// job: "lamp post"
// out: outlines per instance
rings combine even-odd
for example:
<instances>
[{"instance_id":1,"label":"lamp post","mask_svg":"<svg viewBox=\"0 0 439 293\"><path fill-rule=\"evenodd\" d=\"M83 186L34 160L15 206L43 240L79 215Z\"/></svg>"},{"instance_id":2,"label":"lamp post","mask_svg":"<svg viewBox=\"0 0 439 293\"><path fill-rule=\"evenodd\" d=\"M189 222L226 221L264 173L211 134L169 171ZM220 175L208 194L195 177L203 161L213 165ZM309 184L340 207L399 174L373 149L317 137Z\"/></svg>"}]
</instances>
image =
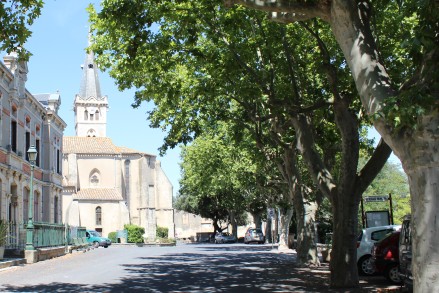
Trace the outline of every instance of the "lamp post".
<instances>
[{"instance_id":1,"label":"lamp post","mask_svg":"<svg viewBox=\"0 0 439 293\"><path fill-rule=\"evenodd\" d=\"M33 187L34 169L38 152L37 151L34 145L31 145L27 152L30 164L31 164L30 191L29 201L28 218L28 222L26 230L27 231L26 236L26 250L35 250L35 247L33 245L33 234L34 230L33 219L33 205L34 207L33 198Z\"/></svg>"}]
</instances>

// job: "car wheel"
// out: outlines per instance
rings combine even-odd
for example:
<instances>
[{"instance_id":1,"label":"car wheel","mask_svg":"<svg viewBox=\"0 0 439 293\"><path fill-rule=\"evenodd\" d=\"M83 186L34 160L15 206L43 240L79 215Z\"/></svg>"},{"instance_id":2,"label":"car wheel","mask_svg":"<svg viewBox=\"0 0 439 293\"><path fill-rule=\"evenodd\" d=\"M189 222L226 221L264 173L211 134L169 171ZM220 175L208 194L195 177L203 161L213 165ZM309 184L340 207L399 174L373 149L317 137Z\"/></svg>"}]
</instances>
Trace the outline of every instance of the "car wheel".
<instances>
[{"instance_id":1,"label":"car wheel","mask_svg":"<svg viewBox=\"0 0 439 293\"><path fill-rule=\"evenodd\" d=\"M107 245L105 246L104 247L104 248L108 248L108 245Z\"/></svg>"},{"instance_id":2,"label":"car wheel","mask_svg":"<svg viewBox=\"0 0 439 293\"><path fill-rule=\"evenodd\" d=\"M390 266L386 269L385 274L386 278L393 283L398 284L400 284L402 281L399 275L398 265L395 264Z\"/></svg>"},{"instance_id":3,"label":"car wheel","mask_svg":"<svg viewBox=\"0 0 439 293\"><path fill-rule=\"evenodd\" d=\"M370 255L368 255L366 256L361 257L358 263L358 269L360 274L365 275L372 275L376 272L372 263L372 259Z\"/></svg>"},{"instance_id":4,"label":"car wheel","mask_svg":"<svg viewBox=\"0 0 439 293\"><path fill-rule=\"evenodd\" d=\"M99 246L99 242L95 241L93 243L93 247L96 248L100 247Z\"/></svg>"}]
</instances>

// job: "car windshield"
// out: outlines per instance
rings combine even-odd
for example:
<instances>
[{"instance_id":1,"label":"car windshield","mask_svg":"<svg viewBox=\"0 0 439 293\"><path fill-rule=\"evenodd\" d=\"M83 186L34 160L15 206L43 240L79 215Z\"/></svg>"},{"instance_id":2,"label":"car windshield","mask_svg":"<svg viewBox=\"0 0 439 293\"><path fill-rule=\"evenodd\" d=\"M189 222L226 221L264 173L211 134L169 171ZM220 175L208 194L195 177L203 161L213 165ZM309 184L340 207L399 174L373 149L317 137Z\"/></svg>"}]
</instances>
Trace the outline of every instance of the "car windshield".
<instances>
[{"instance_id":1,"label":"car windshield","mask_svg":"<svg viewBox=\"0 0 439 293\"><path fill-rule=\"evenodd\" d=\"M260 229L254 229L250 232L255 233L262 233L262 230Z\"/></svg>"},{"instance_id":2,"label":"car windshield","mask_svg":"<svg viewBox=\"0 0 439 293\"><path fill-rule=\"evenodd\" d=\"M96 237L100 237L101 236L98 232L94 231L89 231L90 235Z\"/></svg>"}]
</instances>

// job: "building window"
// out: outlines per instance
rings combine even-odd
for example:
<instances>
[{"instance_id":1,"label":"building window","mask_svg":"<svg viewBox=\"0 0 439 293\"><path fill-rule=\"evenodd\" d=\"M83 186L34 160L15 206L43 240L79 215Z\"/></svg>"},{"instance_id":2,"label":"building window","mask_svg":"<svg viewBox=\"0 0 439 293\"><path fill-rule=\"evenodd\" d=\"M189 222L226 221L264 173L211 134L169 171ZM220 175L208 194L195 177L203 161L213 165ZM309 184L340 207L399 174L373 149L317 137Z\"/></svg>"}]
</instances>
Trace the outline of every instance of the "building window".
<instances>
[{"instance_id":1,"label":"building window","mask_svg":"<svg viewBox=\"0 0 439 293\"><path fill-rule=\"evenodd\" d=\"M54 223L58 223L58 198L59 197L55 196L54 201Z\"/></svg>"},{"instance_id":2,"label":"building window","mask_svg":"<svg viewBox=\"0 0 439 293\"><path fill-rule=\"evenodd\" d=\"M40 217L39 200L39 195L38 193L34 193L34 211L33 220L36 221L40 221Z\"/></svg>"},{"instance_id":3,"label":"building window","mask_svg":"<svg viewBox=\"0 0 439 293\"><path fill-rule=\"evenodd\" d=\"M14 120L12 120L11 123L11 149L13 152L17 152L17 122Z\"/></svg>"},{"instance_id":4,"label":"building window","mask_svg":"<svg viewBox=\"0 0 439 293\"><path fill-rule=\"evenodd\" d=\"M58 174L61 174L61 154L59 149L57 149L56 162L56 169Z\"/></svg>"},{"instance_id":5,"label":"building window","mask_svg":"<svg viewBox=\"0 0 439 293\"><path fill-rule=\"evenodd\" d=\"M26 131L25 136L25 149L24 154L25 152L25 157L26 161L29 161L28 153L27 151L29 150L30 146L30 132Z\"/></svg>"},{"instance_id":6,"label":"building window","mask_svg":"<svg viewBox=\"0 0 439 293\"><path fill-rule=\"evenodd\" d=\"M36 139L36 145L37 155L36 162L36 166L40 167L40 159L42 155L40 151L40 140L38 139ZM26 152L27 154L27 151Z\"/></svg>"},{"instance_id":7,"label":"building window","mask_svg":"<svg viewBox=\"0 0 439 293\"><path fill-rule=\"evenodd\" d=\"M88 112L86 109L84 112L84 120L88 120Z\"/></svg>"},{"instance_id":8,"label":"building window","mask_svg":"<svg viewBox=\"0 0 439 293\"><path fill-rule=\"evenodd\" d=\"M26 188L24 188L23 197L23 223L27 223L28 222L29 212L28 214L29 208L29 202L30 190Z\"/></svg>"},{"instance_id":9,"label":"building window","mask_svg":"<svg viewBox=\"0 0 439 293\"><path fill-rule=\"evenodd\" d=\"M97 207L95 211L96 217L96 225L102 225L102 212L101 207Z\"/></svg>"},{"instance_id":10,"label":"building window","mask_svg":"<svg viewBox=\"0 0 439 293\"><path fill-rule=\"evenodd\" d=\"M89 131L88 129L87 136L88 137L96 137L96 131L94 129L90 129Z\"/></svg>"},{"instance_id":11,"label":"building window","mask_svg":"<svg viewBox=\"0 0 439 293\"><path fill-rule=\"evenodd\" d=\"M100 178L100 174L99 170L95 169L94 168L90 174L89 181L90 186L93 187L97 187L99 186Z\"/></svg>"},{"instance_id":12,"label":"building window","mask_svg":"<svg viewBox=\"0 0 439 293\"><path fill-rule=\"evenodd\" d=\"M98 110L96 110L95 115L95 120L97 120L98 122L99 118L99 114L100 114Z\"/></svg>"}]
</instances>

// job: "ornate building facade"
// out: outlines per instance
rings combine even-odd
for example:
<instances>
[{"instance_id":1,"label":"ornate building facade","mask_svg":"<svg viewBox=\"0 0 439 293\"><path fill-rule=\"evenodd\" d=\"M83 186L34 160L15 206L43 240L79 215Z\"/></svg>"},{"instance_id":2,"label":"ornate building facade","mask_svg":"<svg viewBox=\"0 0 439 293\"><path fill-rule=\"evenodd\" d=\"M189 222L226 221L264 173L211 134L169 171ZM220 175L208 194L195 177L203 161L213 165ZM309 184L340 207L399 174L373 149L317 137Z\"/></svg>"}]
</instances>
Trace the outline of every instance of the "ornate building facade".
<instances>
[{"instance_id":1,"label":"ornate building facade","mask_svg":"<svg viewBox=\"0 0 439 293\"><path fill-rule=\"evenodd\" d=\"M133 224L144 227L148 238L155 239L157 226L168 228L170 238L174 236L174 220L172 204L172 185L162 169L156 156L124 147L114 145L110 138L106 137L108 98L101 94L97 67L94 62L93 52L89 52L86 56L80 90L74 100L75 123L76 137L64 137L63 144L63 173L64 177L63 188L63 218L66 223L73 226L82 226L101 232L104 237L111 232L123 229L124 224Z\"/></svg>"},{"instance_id":2,"label":"ornate building facade","mask_svg":"<svg viewBox=\"0 0 439 293\"><path fill-rule=\"evenodd\" d=\"M33 220L39 222L60 223L62 217L61 213L62 201L62 168L61 164L63 132L66 126L65 122L57 115L61 100L59 93L34 95L27 91L25 87L28 71L26 62L20 62L14 53L4 56L4 63L0 64L0 204L0 219L5 220L11 223L7 247L23 249L25 241L25 224L28 220L30 192L30 178L31 166L28 159L27 151L31 146L35 146L38 152L35 164L33 186Z\"/></svg>"}]
</instances>

